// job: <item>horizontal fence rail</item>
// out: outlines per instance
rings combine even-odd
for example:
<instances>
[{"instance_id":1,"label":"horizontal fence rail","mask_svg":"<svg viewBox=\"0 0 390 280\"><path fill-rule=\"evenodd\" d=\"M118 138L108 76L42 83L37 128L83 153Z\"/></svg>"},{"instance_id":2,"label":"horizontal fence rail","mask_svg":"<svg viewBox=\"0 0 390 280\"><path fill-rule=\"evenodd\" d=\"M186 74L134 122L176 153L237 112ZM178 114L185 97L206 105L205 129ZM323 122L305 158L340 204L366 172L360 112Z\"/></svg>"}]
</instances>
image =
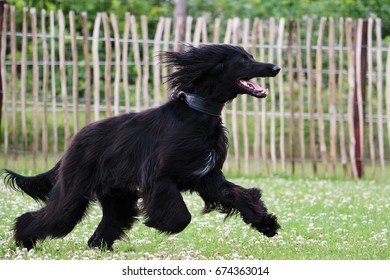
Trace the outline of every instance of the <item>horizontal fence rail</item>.
<instances>
[{"instance_id":1,"label":"horizontal fence rail","mask_svg":"<svg viewBox=\"0 0 390 280\"><path fill-rule=\"evenodd\" d=\"M92 19L85 13L78 14L30 9L16 10L14 6L3 5L0 21L1 115L1 147L5 166L24 168L38 168L40 158L46 167L58 160L74 134L85 125L103 118L130 112L135 112L164 103L171 96L164 78L171 70L159 63L158 52L170 50L180 51L186 47L181 41L195 46L206 43L223 43L241 45L254 55L257 60L278 64L283 69L275 79L260 79L260 83L269 88L270 94L266 99L259 100L243 95L228 104L223 112L223 119L229 130L230 150L225 166L229 172L251 174L266 174L281 173L305 175L346 176L385 176L386 163L390 160L390 48L382 40L382 23L380 18L358 19L343 18L267 19L216 19L212 21L202 17L180 19L162 18L156 23L150 23L145 16L137 17L127 12L123 19L102 12Z\"/></svg>"}]
</instances>

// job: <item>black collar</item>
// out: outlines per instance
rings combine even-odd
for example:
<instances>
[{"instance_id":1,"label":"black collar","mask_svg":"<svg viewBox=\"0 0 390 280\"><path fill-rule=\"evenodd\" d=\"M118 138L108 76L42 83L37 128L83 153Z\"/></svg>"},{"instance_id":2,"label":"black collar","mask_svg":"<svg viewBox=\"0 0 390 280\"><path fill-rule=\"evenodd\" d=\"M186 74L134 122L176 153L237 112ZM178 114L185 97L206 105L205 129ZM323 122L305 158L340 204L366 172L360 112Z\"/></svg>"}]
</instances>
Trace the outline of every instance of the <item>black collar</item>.
<instances>
[{"instance_id":1,"label":"black collar","mask_svg":"<svg viewBox=\"0 0 390 280\"><path fill-rule=\"evenodd\" d=\"M214 102L207 100L204 98L199 96L186 93L182 91L178 92L173 91L172 96L184 101L189 107L197 111L214 116L220 117L218 116L220 116L224 106L224 103L220 103Z\"/></svg>"}]
</instances>

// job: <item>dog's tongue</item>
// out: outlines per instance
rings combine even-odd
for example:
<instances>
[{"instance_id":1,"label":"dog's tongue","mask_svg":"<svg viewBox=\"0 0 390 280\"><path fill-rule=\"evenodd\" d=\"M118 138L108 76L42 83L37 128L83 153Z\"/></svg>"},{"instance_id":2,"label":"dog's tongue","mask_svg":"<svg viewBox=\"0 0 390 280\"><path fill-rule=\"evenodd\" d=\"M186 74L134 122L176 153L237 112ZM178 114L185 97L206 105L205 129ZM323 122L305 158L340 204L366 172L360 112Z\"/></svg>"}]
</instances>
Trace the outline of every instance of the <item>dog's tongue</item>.
<instances>
[{"instance_id":1,"label":"dog's tongue","mask_svg":"<svg viewBox=\"0 0 390 280\"><path fill-rule=\"evenodd\" d=\"M258 84L252 81L240 79L239 82L241 85L241 86L246 88L251 91L257 95L264 95L268 94L268 90L266 89L265 89Z\"/></svg>"}]
</instances>

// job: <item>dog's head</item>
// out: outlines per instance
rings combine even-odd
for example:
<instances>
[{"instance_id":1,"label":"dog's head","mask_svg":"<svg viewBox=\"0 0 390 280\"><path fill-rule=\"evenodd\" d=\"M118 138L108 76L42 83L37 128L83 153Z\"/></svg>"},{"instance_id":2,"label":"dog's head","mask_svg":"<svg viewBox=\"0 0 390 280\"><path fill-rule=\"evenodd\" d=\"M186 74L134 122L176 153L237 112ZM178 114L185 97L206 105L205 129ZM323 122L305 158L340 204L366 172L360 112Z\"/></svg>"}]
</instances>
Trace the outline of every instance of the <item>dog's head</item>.
<instances>
[{"instance_id":1,"label":"dog's head","mask_svg":"<svg viewBox=\"0 0 390 280\"><path fill-rule=\"evenodd\" d=\"M279 73L280 68L274 64L258 62L246 51L242 47L223 44L211 44L198 47L190 46L187 51L181 53L177 52L164 52L162 55L162 61L167 64L174 67L174 71L167 77L172 89L178 91L182 91L198 95L216 102L225 102L233 99L239 94L248 94L258 98L265 98L269 91L250 79L264 77L274 77Z\"/></svg>"}]
</instances>

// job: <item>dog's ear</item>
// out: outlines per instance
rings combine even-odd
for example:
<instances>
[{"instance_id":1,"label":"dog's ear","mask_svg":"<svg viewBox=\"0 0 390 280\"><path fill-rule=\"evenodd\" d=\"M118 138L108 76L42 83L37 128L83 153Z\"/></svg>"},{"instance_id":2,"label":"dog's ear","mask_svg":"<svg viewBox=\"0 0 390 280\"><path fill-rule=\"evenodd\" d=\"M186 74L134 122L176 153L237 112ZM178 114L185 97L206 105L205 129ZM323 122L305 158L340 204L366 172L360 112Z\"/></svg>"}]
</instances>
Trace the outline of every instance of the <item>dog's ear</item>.
<instances>
[{"instance_id":1,"label":"dog's ear","mask_svg":"<svg viewBox=\"0 0 390 280\"><path fill-rule=\"evenodd\" d=\"M206 80L206 81L211 80L213 79L207 78L204 77L219 77L223 76L221 75L224 70L224 64L221 62L217 64L213 65L209 64L208 66L205 61L203 64L205 64L203 69L199 68L194 70L192 73L192 78L191 83L193 84L198 82L199 81Z\"/></svg>"},{"instance_id":2,"label":"dog's ear","mask_svg":"<svg viewBox=\"0 0 390 280\"><path fill-rule=\"evenodd\" d=\"M215 77L216 77L222 74L224 70L224 64L221 62L217 64L213 67L211 69L209 72L209 74Z\"/></svg>"}]
</instances>

